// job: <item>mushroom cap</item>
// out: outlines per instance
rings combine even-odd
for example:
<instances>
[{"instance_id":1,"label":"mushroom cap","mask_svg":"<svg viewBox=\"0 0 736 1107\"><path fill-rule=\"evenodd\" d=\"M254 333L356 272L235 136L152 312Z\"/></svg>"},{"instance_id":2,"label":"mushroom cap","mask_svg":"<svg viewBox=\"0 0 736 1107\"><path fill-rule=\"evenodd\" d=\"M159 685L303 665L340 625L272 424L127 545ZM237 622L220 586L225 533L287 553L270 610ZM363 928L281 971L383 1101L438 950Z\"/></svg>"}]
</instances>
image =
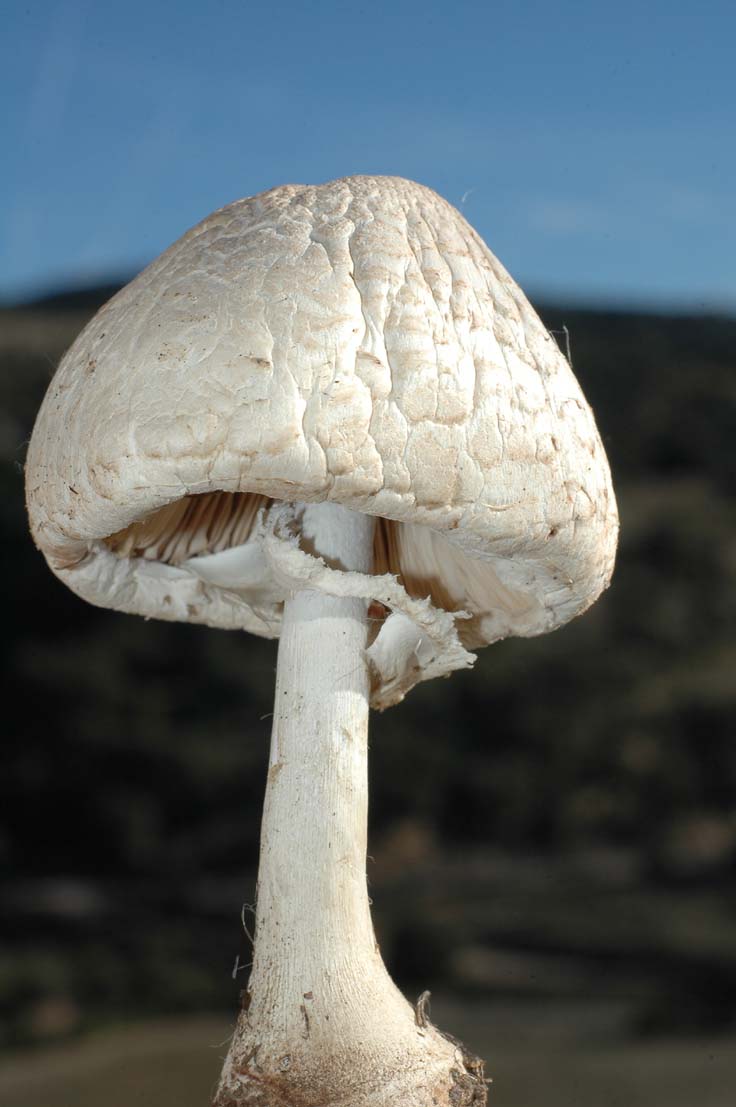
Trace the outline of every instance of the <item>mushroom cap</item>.
<instances>
[{"instance_id":1,"label":"mushroom cap","mask_svg":"<svg viewBox=\"0 0 736 1107\"><path fill-rule=\"evenodd\" d=\"M426 187L398 177L351 177L316 186L288 185L229 204L186 233L98 312L63 358L39 412L27 458L27 501L33 537L59 579L95 605L277 636L284 597L305 581L338 592L346 575L298 549L298 517L268 514L271 504L328 501L384 519L377 533L377 575L362 593L421 625L418 609L449 614L462 651L512 634L533 635L554 629L587 608L610 582L619 525L609 469L595 422L570 367L516 284L457 210ZM408 685L403 677L387 702L400 698ZM397 601L391 582L409 598Z\"/></svg>"}]
</instances>

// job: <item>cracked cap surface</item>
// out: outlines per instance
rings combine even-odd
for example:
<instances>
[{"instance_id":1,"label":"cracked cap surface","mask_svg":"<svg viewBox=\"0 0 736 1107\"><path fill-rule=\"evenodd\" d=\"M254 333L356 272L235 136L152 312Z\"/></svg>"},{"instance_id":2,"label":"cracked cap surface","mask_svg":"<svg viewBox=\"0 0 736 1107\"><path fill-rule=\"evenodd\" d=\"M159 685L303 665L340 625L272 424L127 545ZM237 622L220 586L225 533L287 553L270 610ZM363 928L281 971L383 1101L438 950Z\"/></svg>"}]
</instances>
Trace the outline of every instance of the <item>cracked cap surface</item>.
<instances>
[{"instance_id":1,"label":"cracked cap surface","mask_svg":"<svg viewBox=\"0 0 736 1107\"><path fill-rule=\"evenodd\" d=\"M564 357L517 286L459 212L429 189L401 178L353 177L317 186L285 186L227 205L190 230L99 311L64 357L41 407L27 457L27 498L33 536L57 576L92 603L151 616L195 621L275 636L287 585L277 586L260 560L256 584L233 588L197 571L229 546L211 542L214 524L200 525L198 542L179 544L180 557L164 556L172 543L142 541L182 499L224 492L264 497L257 504L329 500L391 521L393 554L382 567L397 575L414 601L428 595L437 608L470 616L454 620L460 641L469 648L512 634L530 635L552 630L588 607L608 584L614 563L618 523L609 469L592 413ZM264 528L252 520L239 535L260 559Z\"/></svg>"}]
</instances>

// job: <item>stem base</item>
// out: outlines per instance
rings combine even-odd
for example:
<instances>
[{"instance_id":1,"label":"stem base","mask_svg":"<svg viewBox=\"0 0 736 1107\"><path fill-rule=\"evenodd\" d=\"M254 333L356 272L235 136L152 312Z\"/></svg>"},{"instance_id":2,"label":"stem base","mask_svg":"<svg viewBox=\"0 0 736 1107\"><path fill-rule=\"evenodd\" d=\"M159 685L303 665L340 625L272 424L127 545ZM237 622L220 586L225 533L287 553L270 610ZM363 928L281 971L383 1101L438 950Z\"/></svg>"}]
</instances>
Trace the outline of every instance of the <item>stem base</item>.
<instances>
[{"instance_id":1,"label":"stem base","mask_svg":"<svg viewBox=\"0 0 736 1107\"><path fill-rule=\"evenodd\" d=\"M381 1020L376 1041L354 1042L348 1047L334 1038L329 1047L315 1050L304 1040L283 1044L274 1053L272 1041L262 1047L256 1027L251 1027L246 1014L241 1015L231 1051L232 1064L227 1067L212 1107L483 1107L487 1102L487 1090L482 1061L468 1052L462 1044L443 1035L433 1026L416 1027L410 1007L405 1003L406 1020L400 1034L394 1020Z\"/></svg>"}]
</instances>

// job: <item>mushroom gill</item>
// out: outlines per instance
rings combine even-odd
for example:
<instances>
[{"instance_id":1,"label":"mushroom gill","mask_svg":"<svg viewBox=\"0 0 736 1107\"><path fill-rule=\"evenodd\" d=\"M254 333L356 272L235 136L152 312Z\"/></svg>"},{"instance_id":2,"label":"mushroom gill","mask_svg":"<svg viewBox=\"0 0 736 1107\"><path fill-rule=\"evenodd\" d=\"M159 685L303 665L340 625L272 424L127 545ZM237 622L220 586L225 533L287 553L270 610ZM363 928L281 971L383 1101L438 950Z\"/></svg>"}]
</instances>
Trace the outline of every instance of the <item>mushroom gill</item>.
<instances>
[{"instance_id":1,"label":"mushroom gill","mask_svg":"<svg viewBox=\"0 0 736 1107\"><path fill-rule=\"evenodd\" d=\"M472 616L458 627L465 648L474 648L489 641L489 614L503 612L512 618L523 618L539 603L533 596L512 590L501 582L491 563L470 558L440 534L426 527L377 517L375 521L373 571L375 575L389 573L398 579L410 597L417 599L428 597L435 606L449 612L466 611ZM273 502L269 497L257 493L217 491L186 496L163 507L103 540L110 550L120 558L138 558L179 566L193 558L220 553L248 542L261 509L268 509Z\"/></svg>"},{"instance_id":2,"label":"mushroom gill","mask_svg":"<svg viewBox=\"0 0 736 1107\"><path fill-rule=\"evenodd\" d=\"M119 557L142 558L178 566L193 557L220 552L247 543L259 511L273 502L267 497L259 494L216 491L209 493L186 496L167 505L105 539L106 545Z\"/></svg>"},{"instance_id":3,"label":"mushroom gill","mask_svg":"<svg viewBox=\"0 0 736 1107\"><path fill-rule=\"evenodd\" d=\"M117 556L159 561L173 565L180 565L193 557L212 554L247 543L260 509L268 509L273 501L269 497L253 493L217 491L209 493L189 495L171 503L106 538L105 543ZM374 573L389 572L402 577L399 546L396 535L398 525L379 516L374 531Z\"/></svg>"}]
</instances>

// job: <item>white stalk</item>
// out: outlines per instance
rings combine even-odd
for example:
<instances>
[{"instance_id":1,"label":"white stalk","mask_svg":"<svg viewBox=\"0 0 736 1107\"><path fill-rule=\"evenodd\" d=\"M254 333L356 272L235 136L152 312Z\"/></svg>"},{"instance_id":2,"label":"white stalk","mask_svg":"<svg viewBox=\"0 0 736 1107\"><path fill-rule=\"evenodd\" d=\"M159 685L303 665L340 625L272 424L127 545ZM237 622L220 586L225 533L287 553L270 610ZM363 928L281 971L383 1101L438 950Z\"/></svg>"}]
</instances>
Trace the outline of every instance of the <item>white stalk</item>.
<instances>
[{"instance_id":1,"label":"white stalk","mask_svg":"<svg viewBox=\"0 0 736 1107\"><path fill-rule=\"evenodd\" d=\"M463 1053L414 1012L393 984L382 962L372 927L365 872L367 839L369 676L366 652L368 626L367 601L302 590L285 603L279 650L271 751L262 828L253 966L248 988L248 1005L238 1024L215 1102L220 1107L248 1104L359 1107L420 1104L449 1102L467 1076ZM343 571L369 573L372 567L373 519L328 503L304 507L302 545Z\"/></svg>"},{"instance_id":2,"label":"white stalk","mask_svg":"<svg viewBox=\"0 0 736 1107\"><path fill-rule=\"evenodd\" d=\"M365 651L368 627L366 601L303 590L285 603L279 648L271 752L262 828L257 904L255 957L250 984L254 1018L277 1009L284 1033L316 1031L339 999L335 993L363 978L367 961L373 968L377 961L365 878L368 795L367 771L369 688ZM331 504L307 505L302 522L303 544L327 561L349 571L370 572L372 557L373 519Z\"/></svg>"}]
</instances>

